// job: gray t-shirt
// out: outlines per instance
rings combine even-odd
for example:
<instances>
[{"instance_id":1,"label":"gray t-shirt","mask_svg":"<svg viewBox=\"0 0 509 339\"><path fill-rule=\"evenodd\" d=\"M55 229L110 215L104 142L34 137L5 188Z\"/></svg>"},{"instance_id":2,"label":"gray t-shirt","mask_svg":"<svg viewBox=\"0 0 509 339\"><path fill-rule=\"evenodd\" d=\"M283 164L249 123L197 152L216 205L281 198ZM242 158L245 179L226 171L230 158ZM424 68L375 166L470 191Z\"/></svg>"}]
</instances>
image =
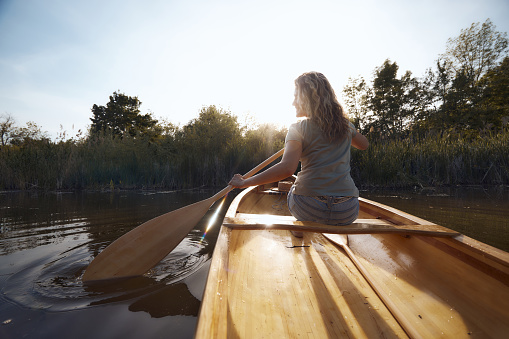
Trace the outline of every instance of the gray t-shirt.
<instances>
[{"instance_id":1,"label":"gray t-shirt","mask_svg":"<svg viewBox=\"0 0 509 339\"><path fill-rule=\"evenodd\" d=\"M291 125L288 132L285 143L292 140L302 142L301 170L298 174L295 183L294 193L298 195L309 196L359 196L359 192L350 175L350 150L352 137L357 133L353 125L350 122L351 133L339 143L332 143L327 140L318 126L311 119L305 119Z\"/></svg>"}]
</instances>

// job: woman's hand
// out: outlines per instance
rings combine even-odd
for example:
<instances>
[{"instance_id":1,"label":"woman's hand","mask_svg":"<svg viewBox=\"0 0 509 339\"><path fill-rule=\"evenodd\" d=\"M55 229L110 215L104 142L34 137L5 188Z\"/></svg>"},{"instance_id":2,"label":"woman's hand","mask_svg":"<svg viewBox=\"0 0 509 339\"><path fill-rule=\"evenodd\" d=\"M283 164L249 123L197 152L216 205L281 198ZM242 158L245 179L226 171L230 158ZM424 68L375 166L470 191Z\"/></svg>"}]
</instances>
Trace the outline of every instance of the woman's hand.
<instances>
[{"instance_id":1,"label":"woman's hand","mask_svg":"<svg viewBox=\"0 0 509 339\"><path fill-rule=\"evenodd\" d=\"M294 174L297 168L302 151L302 142L290 140L286 143L284 153L281 161L266 170L251 177L245 178L239 174L234 175L228 184L236 188L243 188L275 182L286 178Z\"/></svg>"},{"instance_id":2,"label":"woman's hand","mask_svg":"<svg viewBox=\"0 0 509 339\"><path fill-rule=\"evenodd\" d=\"M244 188L250 186L246 184L246 180L248 179L244 179L242 175L238 174L235 174L231 180L230 179L229 185L233 186L235 188Z\"/></svg>"}]
</instances>

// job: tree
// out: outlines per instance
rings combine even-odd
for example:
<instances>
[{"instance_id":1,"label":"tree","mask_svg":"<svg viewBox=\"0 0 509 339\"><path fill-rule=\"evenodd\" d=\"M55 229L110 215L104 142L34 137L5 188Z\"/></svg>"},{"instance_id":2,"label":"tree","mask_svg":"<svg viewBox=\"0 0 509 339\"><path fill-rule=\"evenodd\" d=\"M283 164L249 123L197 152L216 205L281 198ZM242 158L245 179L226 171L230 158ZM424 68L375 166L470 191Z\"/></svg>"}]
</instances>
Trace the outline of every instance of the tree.
<instances>
[{"instance_id":1,"label":"tree","mask_svg":"<svg viewBox=\"0 0 509 339\"><path fill-rule=\"evenodd\" d=\"M444 106L447 105L447 94L450 89L450 84L452 83L452 79L453 75L447 69L446 62L442 60L438 59L436 62L437 69L436 73L433 73L435 76L430 80L433 84L432 91L431 95L435 97L437 102Z\"/></svg>"},{"instance_id":2,"label":"tree","mask_svg":"<svg viewBox=\"0 0 509 339\"><path fill-rule=\"evenodd\" d=\"M431 68L427 69L423 78L418 81L418 90L419 102L415 105L416 115L413 123L412 130L426 133L431 129L443 129L446 118L444 109L438 109L447 106L447 96L452 82L451 75L447 71L442 60L436 60L436 70Z\"/></svg>"},{"instance_id":3,"label":"tree","mask_svg":"<svg viewBox=\"0 0 509 339\"><path fill-rule=\"evenodd\" d=\"M436 81L435 74L432 69L428 69L422 78L418 79L413 78L409 80L407 97L406 101L406 105L410 106L413 111L411 124L416 127L422 123L425 119L431 115L435 115L437 110L437 92L435 87Z\"/></svg>"},{"instance_id":4,"label":"tree","mask_svg":"<svg viewBox=\"0 0 509 339\"><path fill-rule=\"evenodd\" d=\"M494 127L500 128L504 125L503 121L509 119L509 57L505 57L501 64L497 67L487 72L485 76L480 81L480 85L482 88L482 94L479 101L479 105L481 113L481 118L485 127L491 124Z\"/></svg>"},{"instance_id":5,"label":"tree","mask_svg":"<svg viewBox=\"0 0 509 339\"><path fill-rule=\"evenodd\" d=\"M50 140L47 132L42 130L36 123L31 121L27 122L25 127L17 127L15 124L15 120L13 116L9 114L0 115L0 146L4 147L8 145L23 146L29 145L35 141L48 141Z\"/></svg>"},{"instance_id":6,"label":"tree","mask_svg":"<svg viewBox=\"0 0 509 339\"><path fill-rule=\"evenodd\" d=\"M379 130L382 135L401 134L408 123L408 118L412 111L408 107L405 109L404 104L411 80L411 73L407 71L401 79L397 79L397 72L399 67L396 62L391 63L390 60L386 60L383 65L375 70L375 76L371 94L368 100L369 106L373 113L373 120L371 124L375 129Z\"/></svg>"},{"instance_id":7,"label":"tree","mask_svg":"<svg viewBox=\"0 0 509 339\"><path fill-rule=\"evenodd\" d=\"M177 138L180 145L180 150L185 157L183 161L183 172L189 175L186 181L189 184L214 185L224 184L224 181L230 178L235 156L233 156L237 146L241 143L241 132L237 118L230 113L214 106L202 107L198 118L194 119L188 124L178 133Z\"/></svg>"},{"instance_id":8,"label":"tree","mask_svg":"<svg viewBox=\"0 0 509 339\"><path fill-rule=\"evenodd\" d=\"M367 119L368 110L367 109L367 99L369 95L369 89L364 79L361 77L357 79L348 78L348 83L343 90L343 98L347 112L353 116L353 122L356 128L363 132L368 122Z\"/></svg>"},{"instance_id":9,"label":"tree","mask_svg":"<svg viewBox=\"0 0 509 339\"><path fill-rule=\"evenodd\" d=\"M481 85L483 86L483 100L488 105L496 109L504 109L507 114L509 114L508 108L509 104L509 57L505 57L501 64L486 74L481 81Z\"/></svg>"},{"instance_id":10,"label":"tree","mask_svg":"<svg viewBox=\"0 0 509 339\"><path fill-rule=\"evenodd\" d=\"M203 107L200 112L198 118L191 120L189 124L185 125L183 129L183 135L192 148L196 150L203 150L206 155L211 155L220 153L232 146L234 142L238 141L241 135L237 118L230 113L213 105L207 107Z\"/></svg>"},{"instance_id":11,"label":"tree","mask_svg":"<svg viewBox=\"0 0 509 339\"><path fill-rule=\"evenodd\" d=\"M157 125L157 120L153 119L151 114L142 115L139 108L142 104L137 97L131 97L121 93L114 92L106 106L99 106L94 104L92 110L93 116L92 120L91 132L94 134L102 132L110 132L115 136L122 137L129 135L134 137L138 134L146 134Z\"/></svg>"},{"instance_id":12,"label":"tree","mask_svg":"<svg viewBox=\"0 0 509 339\"><path fill-rule=\"evenodd\" d=\"M486 72L496 66L504 56L508 45L507 33L497 32L496 27L488 18L481 26L480 23L474 23L467 29L462 29L458 37L448 39L446 52L441 57L455 74L462 73L474 83L477 83Z\"/></svg>"},{"instance_id":13,"label":"tree","mask_svg":"<svg viewBox=\"0 0 509 339\"><path fill-rule=\"evenodd\" d=\"M253 166L262 161L280 149L284 147L284 143L287 132L287 129L283 127L279 128L272 124L267 123L259 125L255 128L248 129L245 133L244 138L244 143L242 148L242 152L245 158L252 160L247 162L249 166L244 170L248 170Z\"/></svg>"},{"instance_id":14,"label":"tree","mask_svg":"<svg viewBox=\"0 0 509 339\"><path fill-rule=\"evenodd\" d=\"M15 129L14 125L15 121L11 114L4 114L0 116L0 134L1 146L6 146L9 142L9 141L13 136Z\"/></svg>"},{"instance_id":15,"label":"tree","mask_svg":"<svg viewBox=\"0 0 509 339\"><path fill-rule=\"evenodd\" d=\"M426 120L426 126L441 130L462 131L474 135L488 124L491 123L493 110L487 107L488 101L486 101L484 92L488 82L481 82L498 65L505 54L508 46L507 33L497 32L492 22L488 19L484 24L474 23L469 28L461 30L459 37L448 39L446 52L439 57L436 64L437 68L434 74L434 85L430 92L439 107Z\"/></svg>"}]
</instances>

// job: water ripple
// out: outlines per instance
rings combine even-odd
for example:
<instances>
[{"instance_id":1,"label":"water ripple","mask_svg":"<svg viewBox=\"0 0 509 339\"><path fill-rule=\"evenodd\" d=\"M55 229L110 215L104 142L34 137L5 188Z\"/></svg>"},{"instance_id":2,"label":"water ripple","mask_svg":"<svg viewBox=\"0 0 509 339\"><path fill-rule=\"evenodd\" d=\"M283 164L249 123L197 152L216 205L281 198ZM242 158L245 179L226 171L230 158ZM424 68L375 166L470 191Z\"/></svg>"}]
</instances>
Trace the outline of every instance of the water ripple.
<instances>
[{"instance_id":1,"label":"water ripple","mask_svg":"<svg viewBox=\"0 0 509 339\"><path fill-rule=\"evenodd\" d=\"M9 274L2 285L1 295L4 299L30 309L42 309L50 311L65 311L79 309L92 306L130 300L142 297L160 290L171 284L176 284L191 275L203 266L210 256L205 249L208 245L207 241L201 241L200 231L194 231L187 236L177 248L152 269L143 276L112 283L96 283L92 285L83 284L81 278L87 266L92 259L87 243L81 243L68 249L57 252L51 250L37 260L32 261L20 270ZM39 249L48 249L52 245L39 246ZM63 246L54 246L58 249Z\"/></svg>"}]
</instances>

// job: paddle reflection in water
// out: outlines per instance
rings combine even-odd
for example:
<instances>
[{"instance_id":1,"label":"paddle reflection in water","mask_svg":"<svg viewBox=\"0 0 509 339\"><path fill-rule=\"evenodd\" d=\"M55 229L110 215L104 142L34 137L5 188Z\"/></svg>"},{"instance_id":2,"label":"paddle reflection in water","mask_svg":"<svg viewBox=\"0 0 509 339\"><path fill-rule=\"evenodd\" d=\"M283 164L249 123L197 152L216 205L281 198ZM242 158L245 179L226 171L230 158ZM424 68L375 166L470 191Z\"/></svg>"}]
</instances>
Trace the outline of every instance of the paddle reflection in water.
<instances>
[{"instance_id":1,"label":"paddle reflection in water","mask_svg":"<svg viewBox=\"0 0 509 339\"><path fill-rule=\"evenodd\" d=\"M214 224L205 238L204 232L209 220L214 213L219 224L226 209L214 206L176 249L155 267L143 276L127 280L92 284L82 284L81 277L89 262L107 245L126 232L151 218L210 196L213 191L204 190L191 192L172 192L142 193L138 192L46 194L21 193L1 193L0 276L0 337L7 338L24 336L30 333L37 333L37 337L47 337L70 336L75 338L96 336L103 337L105 330L114 336L139 337L139 328L143 328L144 338L164 328L185 337L192 337L210 259L219 227ZM182 321L181 317L191 317L190 321Z\"/></svg>"}]
</instances>

